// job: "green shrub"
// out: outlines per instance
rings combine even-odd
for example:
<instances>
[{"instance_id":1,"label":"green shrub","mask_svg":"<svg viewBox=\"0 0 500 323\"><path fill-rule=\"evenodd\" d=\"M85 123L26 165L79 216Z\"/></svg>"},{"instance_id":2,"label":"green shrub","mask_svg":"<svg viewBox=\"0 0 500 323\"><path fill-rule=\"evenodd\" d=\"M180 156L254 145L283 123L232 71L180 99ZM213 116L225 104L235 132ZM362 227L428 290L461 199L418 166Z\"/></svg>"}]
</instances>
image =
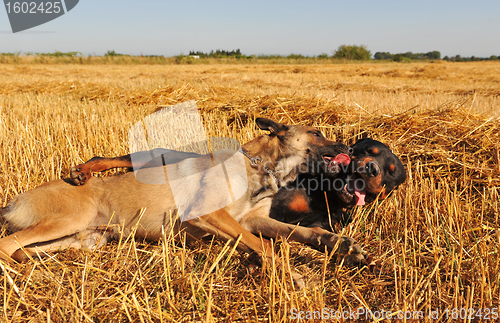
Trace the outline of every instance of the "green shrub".
<instances>
[{"instance_id":1,"label":"green shrub","mask_svg":"<svg viewBox=\"0 0 500 323\"><path fill-rule=\"evenodd\" d=\"M360 46L356 45L341 45L335 52L333 56L333 58L339 59L356 60L370 60L371 58L371 52L363 45Z\"/></svg>"}]
</instances>

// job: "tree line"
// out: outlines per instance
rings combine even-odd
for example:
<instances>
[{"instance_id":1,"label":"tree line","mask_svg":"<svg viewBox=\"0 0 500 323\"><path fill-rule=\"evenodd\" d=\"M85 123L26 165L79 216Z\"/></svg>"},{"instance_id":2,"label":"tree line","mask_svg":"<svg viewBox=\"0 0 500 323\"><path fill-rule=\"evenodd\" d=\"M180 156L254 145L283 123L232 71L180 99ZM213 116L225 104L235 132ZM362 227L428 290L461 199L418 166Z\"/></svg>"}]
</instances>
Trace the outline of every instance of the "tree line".
<instances>
[{"instance_id":1,"label":"tree line","mask_svg":"<svg viewBox=\"0 0 500 323\"><path fill-rule=\"evenodd\" d=\"M454 56L450 57L446 56L442 59L448 61L464 62L475 61L498 60L500 60L500 55L490 55L492 56L486 58L484 57L478 57L474 56L468 57L462 57L459 55Z\"/></svg>"},{"instance_id":2,"label":"tree line","mask_svg":"<svg viewBox=\"0 0 500 323\"><path fill-rule=\"evenodd\" d=\"M201 51L193 51L193 50L189 52L188 56L196 56L200 58L225 58L229 57L242 58L247 58L250 56L241 54L241 53L240 49L232 50L230 50L232 51L216 49L218 50L212 50L208 53L205 53Z\"/></svg>"},{"instance_id":3,"label":"tree line","mask_svg":"<svg viewBox=\"0 0 500 323\"><path fill-rule=\"evenodd\" d=\"M189 62L193 59L220 59L229 58L234 59L250 59L273 60L283 59L306 60L312 59L355 60L384 60L400 62L419 60L441 60L441 54L439 51L432 51L425 53L417 53L407 52L403 53L377 52L372 56L371 52L363 45L341 45L330 55L324 53L314 56L308 56L300 54L278 55L267 55L263 54L257 55L248 55L242 54L240 49L226 50L217 49L209 52L197 51L191 50L188 55L181 54L174 57L176 63ZM500 55L492 55L489 57L478 57L474 56L468 57L463 57L458 55L450 57L444 56L442 59L448 61L462 62L492 60L500 60ZM53 53L45 53L27 52L23 55L30 56L55 57L66 57L75 58L84 56L79 52L64 52L56 51ZM118 56L136 57L136 56L117 53L115 50L108 50L103 56L109 59ZM0 53L0 57L4 56L19 57L22 52L16 52L12 53ZM166 59L169 58L162 55L141 55L139 56L158 59ZM95 54L91 56L100 56Z\"/></svg>"},{"instance_id":4,"label":"tree line","mask_svg":"<svg viewBox=\"0 0 500 323\"><path fill-rule=\"evenodd\" d=\"M376 52L374 55L374 59L379 60L391 60L401 62L399 61L412 60L438 60L442 57L439 51L432 51L425 53L416 53L408 52L404 53L392 54L388 52Z\"/></svg>"},{"instance_id":5,"label":"tree line","mask_svg":"<svg viewBox=\"0 0 500 323\"><path fill-rule=\"evenodd\" d=\"M250 59L256 58L259 59L327 59L350 60L387 60L399 62L418 60L440 60L442 54L437 50L424 53L418 53L408 52L402 53L376 52L373 56L366 46L362 45L341 45L330 55L324 53L314 56L308 56L299 54L281 55L246 55L242 54L240 49L232 50L213 50L207 53L200 51L190 51L188 55L180 55L181 57L194 56L201 58L228 58L233 57L237 59L243 58ZM463 57L458 55L451 57L446 56L441 58L448 61L471 61L494 60L499 60L500 56L493 55L487 58L482 58L473 56L469 57Z\"/></svg>"},{"instance_id":6,"label":"tree line","mask_svg":"<svg viewBox=\"0 0 500 323\"><path fill-rule=\"evenodd\" d=\"M379 52L375 53L374 58L376 60L391 60L401 62L401 61L422 60L437 60L441 59L440 51L431 51L433 52L421 53L416 53L408 52L404 53L392 54L388 52ZM471 61L499 60L500 56L494 55L489 56L491 57L478 57L474 56L468 57L462 57L459 55L449 57L445 55L442 59L448 61L464 62Z\"/></svg>"}]
</instances>

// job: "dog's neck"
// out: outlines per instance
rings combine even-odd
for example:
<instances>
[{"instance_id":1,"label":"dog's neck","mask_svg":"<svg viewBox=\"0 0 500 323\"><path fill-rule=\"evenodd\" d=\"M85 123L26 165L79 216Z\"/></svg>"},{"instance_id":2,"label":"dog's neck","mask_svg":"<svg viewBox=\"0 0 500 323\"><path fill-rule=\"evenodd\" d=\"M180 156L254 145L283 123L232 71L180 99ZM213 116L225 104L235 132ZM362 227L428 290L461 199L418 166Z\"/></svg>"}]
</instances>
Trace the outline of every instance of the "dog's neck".
<instances>
[{"instance_id":1,"label":"dog's neck","mask_svg":"<svg viewBox=\"0 0 500 323\"><path fill-rule=\"evenodd\" d=\"M277 136L262 135L243 145L242 148L247 154L255 158L258 157L262 158L261 165L266 167L260 167L263 172L266 168L273 172L274 175L279 182L278 185L283 186L294 180L297 176L297 169L303 160L303 156L290 154L285 148Z\"/></svg>"}]
</instances>

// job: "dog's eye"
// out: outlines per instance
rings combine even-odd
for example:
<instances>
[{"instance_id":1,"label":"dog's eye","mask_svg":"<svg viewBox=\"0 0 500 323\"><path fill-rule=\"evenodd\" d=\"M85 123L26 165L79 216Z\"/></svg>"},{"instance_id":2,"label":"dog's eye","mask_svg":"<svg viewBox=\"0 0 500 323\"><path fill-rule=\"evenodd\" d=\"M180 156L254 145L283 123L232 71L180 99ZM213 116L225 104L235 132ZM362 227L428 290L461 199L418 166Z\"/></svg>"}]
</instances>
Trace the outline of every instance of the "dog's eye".
<instances>
[{"instance_id":1,"label":"dog's eye","mask_svg":"<svg viewBox=\"0 0 500 323\"><path fill-rule=\"evenodd\" d=\"M317 137L322 137L322 133L317 131L316 131L311 133L313 134L313 135Z\"/></svg>"}]
</instances>

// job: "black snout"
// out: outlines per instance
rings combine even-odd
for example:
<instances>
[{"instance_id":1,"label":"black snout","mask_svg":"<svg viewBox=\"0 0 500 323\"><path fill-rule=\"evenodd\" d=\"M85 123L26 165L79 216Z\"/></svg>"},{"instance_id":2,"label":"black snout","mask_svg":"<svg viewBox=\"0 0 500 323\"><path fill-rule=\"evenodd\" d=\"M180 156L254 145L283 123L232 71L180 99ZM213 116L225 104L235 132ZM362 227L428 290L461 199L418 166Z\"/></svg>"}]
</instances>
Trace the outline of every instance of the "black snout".
<instances>
[{"instance_id":1,"label":"black snout","mask_svg":"<svg viewBox=\"0 0 500 323\"><path fill-rule=\"evenodd\" d=\"M373 177L375 177L379 175L380 173L380 169L377 163L372 161L369 161L365 166L365 171L366 175Z\"/></svg>"},{"instance_id":2,"label":"black snout","mask_svg":"<svg viewBox=\"0 0 500 323\"><path fill-rule=\"evenodd\" d=\"M352 157L354 150L355 149L349 146L348 148L348 152L346 153L350 156L348 157Z\"/></svg>"}]
</instances>

